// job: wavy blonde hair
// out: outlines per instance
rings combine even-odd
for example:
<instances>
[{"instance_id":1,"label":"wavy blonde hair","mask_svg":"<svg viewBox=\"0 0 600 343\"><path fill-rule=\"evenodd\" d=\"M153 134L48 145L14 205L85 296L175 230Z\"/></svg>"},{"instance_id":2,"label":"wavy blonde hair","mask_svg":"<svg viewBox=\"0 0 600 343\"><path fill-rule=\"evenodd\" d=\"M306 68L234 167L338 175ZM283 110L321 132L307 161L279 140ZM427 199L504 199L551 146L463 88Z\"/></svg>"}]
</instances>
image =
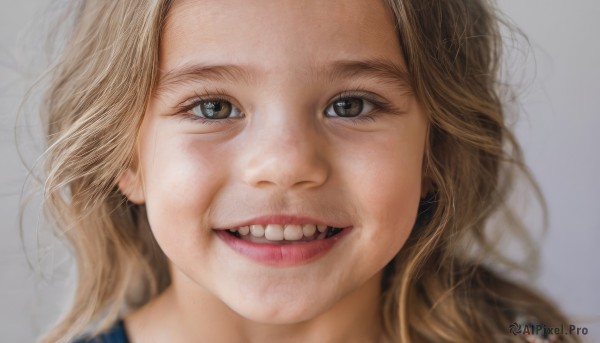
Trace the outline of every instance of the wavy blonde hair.
<instances>
[{"instance_id":1,"label":"wavy blonde hair","mask_svg":"<svg viewBox=\"0 0 600 343\"><path fill-rule=\"evenodd\" d=\"M518 144L507 126L498 86L501 47L500 20L492 4L484 0L385 0L396 19L398 35L414 92L429 114L430 127L423 168L431 185L431 191L421 204L416 225L409 239L393 261L385 268L382 302L384 325L387 334L395 342L500 342L523 341L523 337L510 335L508 327L520 314L529 315L550 326L567 322L557 308L535 292L499 276L477 258L495 253L493 241L488 238L484 229L490 216L504 205L514 177L511 171L520 170L528 176ZM149 98L156 84L161 30L173 0L81 0L70 9L74 19L72 32L56 65L51 71L51 83L43 106L48 142L45 187L45 204L59 231L71 244L78 265L78 283L73 305L42 342L68 342L95 322L97 332L109 327L125 308L134 309L143 305L166 288L170 283L166 257L159 248L147 223L144 206L131 204L117 188L118 178L132 162L137 133ZM466 253L465 241L474 243L480 254ZM573 335L563 341L577 342ZM520 227L516 220L511 227Z\"/></svg>"}]
</instances>

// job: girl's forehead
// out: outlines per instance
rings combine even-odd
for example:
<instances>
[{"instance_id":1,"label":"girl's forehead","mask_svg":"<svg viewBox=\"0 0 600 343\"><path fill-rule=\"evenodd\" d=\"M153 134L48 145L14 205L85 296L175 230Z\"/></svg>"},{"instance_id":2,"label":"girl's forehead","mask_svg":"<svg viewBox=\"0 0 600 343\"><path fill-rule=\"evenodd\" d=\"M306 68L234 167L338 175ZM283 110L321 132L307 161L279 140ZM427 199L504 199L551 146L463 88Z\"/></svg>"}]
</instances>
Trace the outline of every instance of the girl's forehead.
<instances>
[{"instance_id":1,"label":"girl's forehead","mask_svg":"<svg viewBox=\"0 0 600 343\"><path fill-rule=\"evenodd\" d=\"M395 30L395 23L391 12L382 1L370 0L252 0L182 0L175 2L168 13L162 35L160 56L162 72L185 65L202 64L219 64L252 66L257 70L279 74L294 71L310 72L314 66L325 65L336 61L377 59L394 60L399 64L403 64L399 43Z\"/></svg>"}]
</instances>

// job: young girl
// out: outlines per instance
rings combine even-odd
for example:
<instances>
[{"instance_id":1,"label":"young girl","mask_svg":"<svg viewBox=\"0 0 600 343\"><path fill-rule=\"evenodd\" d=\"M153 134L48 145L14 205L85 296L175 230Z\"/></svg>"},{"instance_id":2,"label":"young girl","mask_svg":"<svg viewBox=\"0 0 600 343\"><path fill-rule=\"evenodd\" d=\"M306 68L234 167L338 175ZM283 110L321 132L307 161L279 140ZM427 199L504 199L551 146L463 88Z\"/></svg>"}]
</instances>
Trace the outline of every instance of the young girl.
<instances>
[{"instance_id":1,"label":"young girl","mask_svg":"<svg viewBox=\"0 0 600 343\"><path fill-rule=\"evenodd\" d=\"M193 342L577 342L576 336L545 330L531 332L530 327L554 328L568 322L549 301L484 266L477 252L492 253L493 244L483 231L490 216L503 206L511 183L511 169L525 170L517 143L506 126L497 81L500 49L499 21L491 5L484 0L305 0L301 1L187 0L87 0L73 5L74 27L53 76L45 107L49 143L46 187L47 204L61 232L71 242L78 264L79 280L73 306L42 342Z\"/></svg>"}]
</instances>

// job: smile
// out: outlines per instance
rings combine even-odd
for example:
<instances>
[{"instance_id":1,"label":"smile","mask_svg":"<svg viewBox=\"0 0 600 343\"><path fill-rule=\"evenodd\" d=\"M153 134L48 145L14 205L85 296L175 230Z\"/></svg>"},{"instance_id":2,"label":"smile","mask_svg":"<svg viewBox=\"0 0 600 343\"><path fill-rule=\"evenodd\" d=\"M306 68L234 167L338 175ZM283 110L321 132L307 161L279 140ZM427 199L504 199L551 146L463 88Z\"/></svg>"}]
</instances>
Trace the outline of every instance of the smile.
<instances>
[{"instance_id":1,"label":"smile","mask_svg":"<svg viewBox=\"0 0 600 343\"><path fill-rule=\"evenodd\" d=\"M332 248L352 231L352 226L340 228L331 226L316 224L254 224L225 229L214 229L215 234L230 248L235 252L255 262L272 266L284 267L305 264L316 260L326 255Z\"/></svg>"},{"instance_id":2,"label":"smile","mask_svg":"<svg viewBox=\"0 0 600 343\"><path fill-rule=\"evenodd\" d=\"M342 232L343 228L337 228L325 225L307 224L291 224L287 225L273 224L262 225L258 224L255 225L245 226L237 228L233 228L226 231L235 237L242 240L256 243L287 244L292 244L300 242L308 242L316 240L321 240L330 238Z\"/></svg>"}]
</instances>

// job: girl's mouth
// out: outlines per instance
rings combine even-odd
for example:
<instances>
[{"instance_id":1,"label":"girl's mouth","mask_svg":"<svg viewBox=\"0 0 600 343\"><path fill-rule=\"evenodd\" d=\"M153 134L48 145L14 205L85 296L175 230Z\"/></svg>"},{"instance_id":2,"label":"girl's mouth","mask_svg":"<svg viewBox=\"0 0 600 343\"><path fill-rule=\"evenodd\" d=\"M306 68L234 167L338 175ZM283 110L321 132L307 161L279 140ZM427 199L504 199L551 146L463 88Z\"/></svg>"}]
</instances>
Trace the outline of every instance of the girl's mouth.
<instances>
[{"instance_id":1,"label":"girl's mouth","mask_svg":"<svg viewBox=\"0 0 600 343\"><path fill-rule=\"evenodd\" d=\"M257 243L268 244L294 244L318 240L322 240L330 238L342 232L343 228L337 228L325 225L305 224L301 225L295 224L286 225L272 224L266 225L253 225L225 230L225 232L241 240Z\"/></svg>"},{"instance_id":2,"label":"girl's mouth","mask_svg":"<svg viewBox=\"0 0 600 343\"><path fill-rule=\"evenodd\" d=\"M237 253L259 263L279 267L287 267L309 263L323 256L332 249L335 245L352 231L352 227L338 228L329 226L310 224L268 224L266 225L252 225L235 228L214 230L217 236L228 246Z\"/></svg>"}]
</instances>

